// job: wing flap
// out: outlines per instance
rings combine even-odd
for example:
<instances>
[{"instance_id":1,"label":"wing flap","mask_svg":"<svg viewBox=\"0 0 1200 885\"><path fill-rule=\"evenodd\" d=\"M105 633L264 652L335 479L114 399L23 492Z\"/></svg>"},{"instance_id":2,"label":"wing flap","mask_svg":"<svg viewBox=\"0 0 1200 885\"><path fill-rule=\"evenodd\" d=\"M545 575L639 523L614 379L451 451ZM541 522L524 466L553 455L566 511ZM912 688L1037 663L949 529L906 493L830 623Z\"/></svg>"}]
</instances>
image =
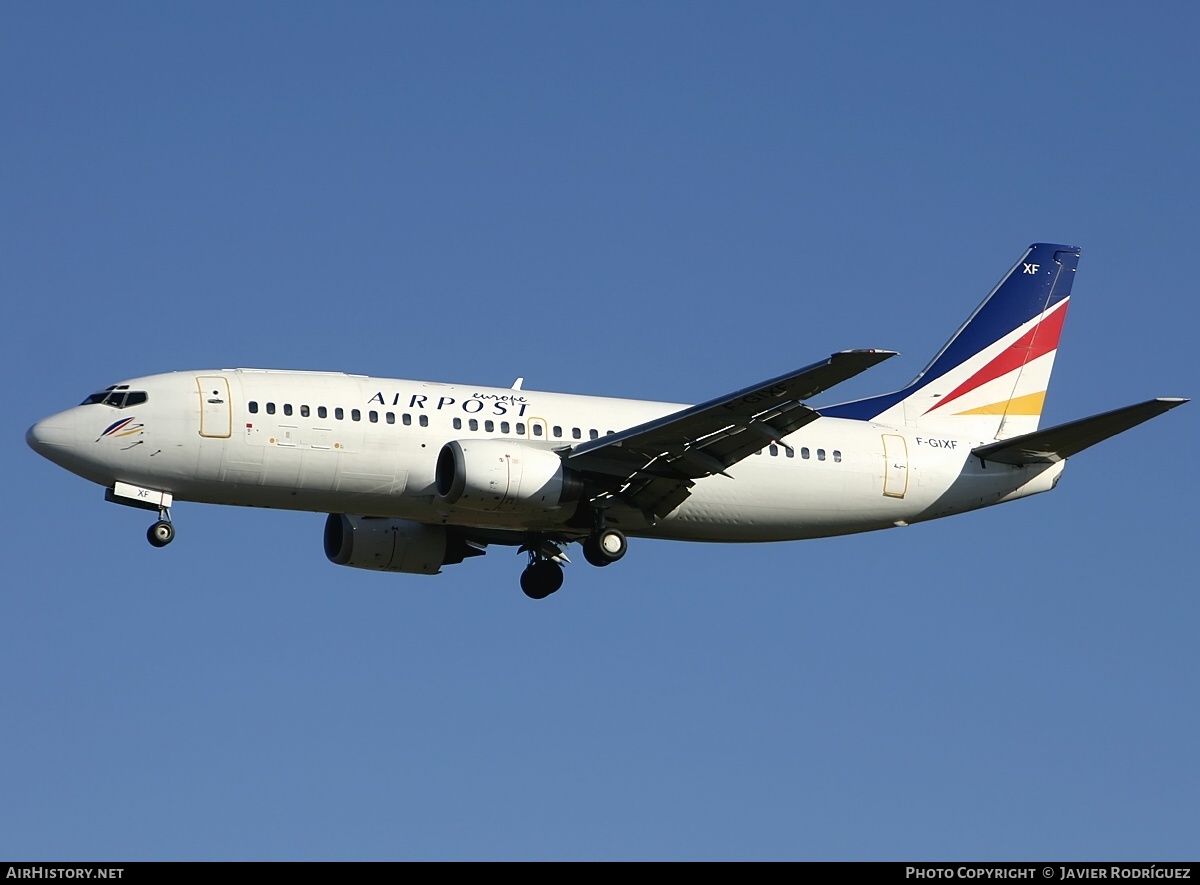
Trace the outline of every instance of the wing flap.
<instances>
[{"instance_id":1,"label":"wing flap","mask_svg":"<svg viewBox=\"0 0 1200 885\"><path fill-rule=\"evenodd\" d=\"M1185 398L1159 398L1152 400L1005 440L977 447L971 453L983 460L1019 466L1033 464L1056 463L1187 402Z\"/></svg>"}]
</instances>

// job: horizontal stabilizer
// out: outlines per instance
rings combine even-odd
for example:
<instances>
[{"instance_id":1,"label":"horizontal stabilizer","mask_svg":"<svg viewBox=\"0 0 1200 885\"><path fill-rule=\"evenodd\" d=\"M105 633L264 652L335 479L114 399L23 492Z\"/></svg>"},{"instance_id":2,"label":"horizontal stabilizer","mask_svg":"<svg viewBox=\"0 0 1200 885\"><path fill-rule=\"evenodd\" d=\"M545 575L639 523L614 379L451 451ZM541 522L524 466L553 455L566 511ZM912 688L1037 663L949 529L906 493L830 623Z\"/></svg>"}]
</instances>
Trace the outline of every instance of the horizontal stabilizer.
<instances>
[{"instance_id":1,"label":"horizontal stabilizer","mask_svg":"<svg viewBox=\"0 0 1200 885\"><path fill-rule=\"evenodd\" d=\"M975 448L971 453L983 460L1019 466L1031 464L1055 463L1187 402L1185 398L1159 398Z\"/></svg>"}]
</instances>

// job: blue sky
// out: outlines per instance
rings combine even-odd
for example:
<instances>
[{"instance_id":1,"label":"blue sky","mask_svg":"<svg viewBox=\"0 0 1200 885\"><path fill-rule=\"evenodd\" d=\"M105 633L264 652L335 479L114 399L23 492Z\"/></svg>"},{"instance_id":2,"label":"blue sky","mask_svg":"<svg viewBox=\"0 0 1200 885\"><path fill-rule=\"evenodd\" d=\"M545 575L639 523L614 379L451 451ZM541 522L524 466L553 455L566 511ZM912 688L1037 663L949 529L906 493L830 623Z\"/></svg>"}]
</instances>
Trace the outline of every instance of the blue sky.
<instances>
[{"instance_id":1,"label":"blue sky","mask_svg":"<svg viewBox=\"0 0 1200 885\"><path fill-rule=\"evenodd\" d=\"M1188 4L254 3L14 3L0 4L0 280L8 469L0 655L0 856L8 859L921 860L1183 860L1200 850L1198 598L1194 572L1197 406L1190 404L1072 460L1055 494L904 530L804 543L740 547L635 541L623 562L601 571L575 560L561 593L535 604L517 589L521 559L504 547L429 579L336 568L321 552L322 515L179 505L171 548L145 544L146 514L102 502L102 490L39 459L22 440L29 424L123 378L169 370L251 366L321 369L551 390L698 402L854 346L902 350L900 356L835 390L837 400L893 389L915 375L1031 241L1078 243L1084 252L1043 420L1053 424L1156 396L1194 396L1200 135L1195 48L1200 12Z\"/></svg>"}]
</instances>

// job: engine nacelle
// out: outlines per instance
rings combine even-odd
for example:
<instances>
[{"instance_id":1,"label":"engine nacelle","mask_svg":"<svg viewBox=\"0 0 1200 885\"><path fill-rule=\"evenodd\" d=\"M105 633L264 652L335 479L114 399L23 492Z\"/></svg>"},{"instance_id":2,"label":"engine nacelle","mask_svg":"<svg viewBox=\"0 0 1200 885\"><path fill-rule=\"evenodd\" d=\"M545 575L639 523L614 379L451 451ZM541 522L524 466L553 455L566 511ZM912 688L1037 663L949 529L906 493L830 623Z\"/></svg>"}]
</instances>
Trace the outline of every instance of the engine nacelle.
<instances>
[{"instance_id":1,"label":"engine nacelle","mask_svg":"<svg viewBox=\"0 0 1200 885\"><path fill-rule=\"evenodd\" d=\"M436 465L435 488L437 498L441 503L482 511L525 512L543 512L556 510L579 499L583 490L582 480L566 467L559 455L552 451L504 439L469 439L448 442L440 451Z\"/></svg>"},{"instance_id":2,"label":"engine nacelle","mask_svg":"<svg viewBox=\"0 0 1200 885\"><path fill-rule=\"evenodd\" d=\"M374 570L423 574L437 574L442 566L462 562L467 556L480 555L485 551L471 546L461 537L449 534L445 527L423 524L407 520L376 517L330 514L327 518L324 531L324 547L327 558L336 564Z\"/></svg>"}]
</instances>

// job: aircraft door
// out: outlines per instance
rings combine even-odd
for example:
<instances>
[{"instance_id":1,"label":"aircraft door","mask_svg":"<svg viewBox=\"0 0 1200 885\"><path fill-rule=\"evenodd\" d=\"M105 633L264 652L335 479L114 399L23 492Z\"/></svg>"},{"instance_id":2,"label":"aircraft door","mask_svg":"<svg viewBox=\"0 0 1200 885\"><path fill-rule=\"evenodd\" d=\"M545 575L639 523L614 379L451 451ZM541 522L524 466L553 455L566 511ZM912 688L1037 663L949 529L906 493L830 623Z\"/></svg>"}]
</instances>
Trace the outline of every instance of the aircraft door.
<instances>
[{"instance_id":1,"label":"aircraft door","mask_svg":"<svg viewBox=\"0 0 1200 885\"><path fill-rule=\"evenodd\" d=\"M196 378L200 400L200 436L211 438L227 438L231 436L232 419L228 380L222 376L200 376Z\"/></svg>"},{"instance_id":2,"label":"aircraft door","mask_svg":"<svg viewBox=\"0 0 1200 885\"><path fill-rule=\"evenodd\" d=\"M882 437L884 449L885 465L883 492L884 496L903 498L906 494L908 482L908 468L907 445L904 437L896 434L884 434Z\"/></svg>"},{"instance_id":3,"label":"aircraft door","mask_svg":"<svg viewBox=\"0 0 1200 885\"><path fill-rule=\"evenodd\" d=\"M528 421L528 437L533 440L542 441L548 438L547 426L545 420L540 418L530 418Z\"/></svg>"}]
</instances>

